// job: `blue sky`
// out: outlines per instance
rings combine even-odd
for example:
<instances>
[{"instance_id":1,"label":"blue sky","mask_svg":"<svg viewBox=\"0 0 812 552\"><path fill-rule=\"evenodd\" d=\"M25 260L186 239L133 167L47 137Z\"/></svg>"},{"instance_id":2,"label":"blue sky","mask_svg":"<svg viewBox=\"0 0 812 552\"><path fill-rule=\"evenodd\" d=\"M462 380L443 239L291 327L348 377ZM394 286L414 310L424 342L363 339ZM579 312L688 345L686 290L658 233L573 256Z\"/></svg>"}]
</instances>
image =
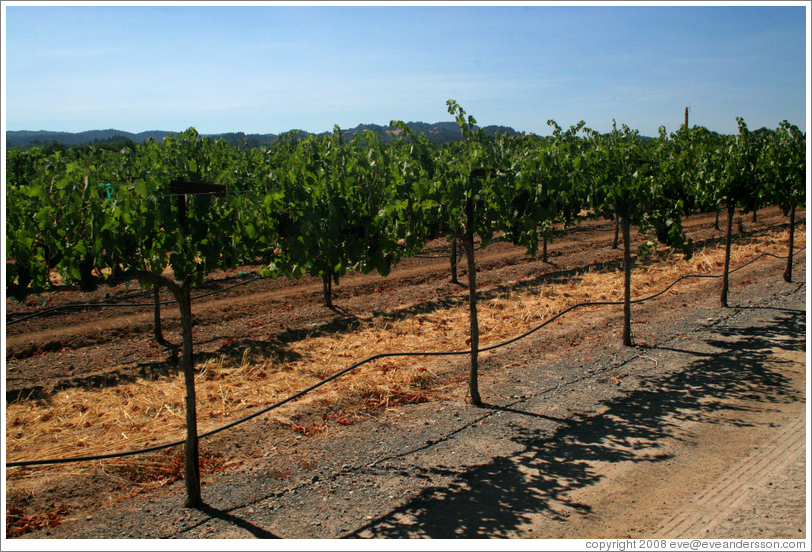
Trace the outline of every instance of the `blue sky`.
<instances>
[{"instance_id":1,"label":"blue sky","mask_svg":"<svg viewBox=\"0 0 812 552\"><path fill-rule=\"evenodd\" d=\"M78 131L111 128L133 132L149 130L181 131L193 126L203 134L226 132L278 133L297 128L316 133L366 123L386 125L393 119L428 122L452 121L445 102L453 98L482 125L505 125L527 133L550 134L549 118L565 128L582 120L598 132L610 130L613 119L654 137L661 124L671 133L684 121L684 107L691 106L690 122L723 133L737 133L736 116L743 117L750 128L775 127L785 118L805 131L808 119L808 3L722 6L688 5L458 5L275 5L115 4L67 5L5 2L4 7L4 129Z\"/></svg>"}]
</instances>

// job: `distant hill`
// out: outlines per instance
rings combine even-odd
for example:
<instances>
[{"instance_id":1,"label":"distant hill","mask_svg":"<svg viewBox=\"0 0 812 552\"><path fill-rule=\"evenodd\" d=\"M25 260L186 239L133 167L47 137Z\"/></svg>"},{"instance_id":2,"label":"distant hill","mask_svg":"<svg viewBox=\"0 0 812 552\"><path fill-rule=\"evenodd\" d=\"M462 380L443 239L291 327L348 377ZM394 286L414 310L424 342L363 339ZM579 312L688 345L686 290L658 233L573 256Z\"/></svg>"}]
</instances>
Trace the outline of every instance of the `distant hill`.
<instances>
[{"instance_id":1,"label":"distant hill","mask_svg":"<svg viewBox=\"0 0 812 552\"><path fill-rule=\"evenodd\" d=\"M440 144L461 139L462 135L456 122L442 122L431 124L420 122L408 122L407 126L417 135L423 134L435 144ZM370 124L363 124L351 129L342 129L342 133L348 140L356 135L366 131L372 131L377 133L383 141L387 142L391 141L391 133L399 132L395 127ZM510 127L496 126L482 127L486 134L491 135L497 133L516 135L521 134Z\"/></svg>"},{"instance_id":2,"label":"distant hill","mask_svg":"<svg viewBox=\"0 0 812 552\"><path fill-rule=\"evenodd\" d=\"M31 146L44 145L56 142L70 147L129 139L140 144L152 137L158 142L173 131L145 131L137 134L114 129L94 130L77 133L46 131L6 131L6 148L23 148ZM431 124L419 122L408 122L408 126L417 135L423 134L435 144L441 144L462 138L460 130L455 122L442 122ZM246 134L241 132L205 135L225 140L229 145L255 147L271 144L280 137L276 134ZM385 143L391 140L390 132L396 131L395 127L372 124L363 124L351 129L342 129L342 133L347 140L357 135L365 131L375 131ZM487 134L502 133L510 135L521 134L509 127L497 126L482 127ZM331 130L320 134L333 134Z\"/></svg>"},{"instance_id":3,"label":"distant hill","mask_svg":"<svg viewBox=\"0 0 812 552\"><path fill-rule=\"evenodd\" d=\"M96 130L75 133L48 131L6 131L6 147L12 148L56 142L69 146L76 146L125 139L129 139L141 143L150 138L161 140L170 132L162 131L147 131L136 134L124 131L112 129Z\"/></svg>"}]
</instances>

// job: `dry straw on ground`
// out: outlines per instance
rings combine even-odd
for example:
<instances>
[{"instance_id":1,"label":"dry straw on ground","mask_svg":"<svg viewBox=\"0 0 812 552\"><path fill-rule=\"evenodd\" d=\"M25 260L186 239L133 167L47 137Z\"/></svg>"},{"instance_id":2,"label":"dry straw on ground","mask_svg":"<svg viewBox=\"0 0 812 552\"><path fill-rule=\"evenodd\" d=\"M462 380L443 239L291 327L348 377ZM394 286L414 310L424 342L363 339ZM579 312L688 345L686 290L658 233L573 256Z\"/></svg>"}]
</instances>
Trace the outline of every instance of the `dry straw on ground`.
<instances>
[{"instance_id":1,"label":"dry straw on ground","mask_svg":"<svg viewBox=\"0 0 812 552\"><path fill-rule=\"evenodd\" d=\"M196 380L198 426L201 433L219 427L288 396L360 360L382 352L467 350L469 312L465 306L422 314L369 318L355 329L327 336L311 337L288 345L293 362L246 348L239 363L224 356L201 365ZM110 389L67 389L40 400L22 400L6 406L7 461L94 455L136 449L185 438L184 389L182 374L153 380L140 380ZM399 404L445 398L448 387L466 379L442 372L447 364L431 363L426 357L393 357L372 362L267 415L279 422L307 435L329 430L331 423L347 424L375 410ZM504 341L536 326L577 302L622 300L623 269L603 271L589 271L560 282L545 283L524 292L521 280L484 288L479 309L482 348ZM722 244L697 251L689 262L674 253L655 254L652 260L637 263L632 275L632 298L650 296L685 274L721 274L724 251ZM125 472L137 470L155 474L155 480L170 480L166 465L173 452L46 468L8 468L7 481L10 487L42 472L92 473L98 469ZM786 255L787 231L775 231L740 241L733 249L732 267L738 266L762 253ZM300 415L308 410L320 412L320 422L303 423ZM796 248L805 245L805 233L799 229L795 238ZM209 460L219 466L213 454Z\"/></svg>"}]
</instances>

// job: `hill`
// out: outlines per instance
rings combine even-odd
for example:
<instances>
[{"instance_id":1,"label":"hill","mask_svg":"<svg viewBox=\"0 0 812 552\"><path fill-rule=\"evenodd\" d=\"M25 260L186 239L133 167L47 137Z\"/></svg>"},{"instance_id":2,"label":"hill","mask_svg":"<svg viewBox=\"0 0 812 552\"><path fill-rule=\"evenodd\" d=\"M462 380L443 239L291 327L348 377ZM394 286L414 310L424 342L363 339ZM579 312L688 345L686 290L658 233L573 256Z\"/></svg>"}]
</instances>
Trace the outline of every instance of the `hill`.
<instances>
[{"instance_id":1,"label":"hill","mask_svg":"<svg viewBox=\"0 0 812 552\"><path fill-rule=\"evenodd\" d=\"M6 131L6 148L12 148L25 147L33 145L42 145L55 142L68 146L75 146L129 139L140 144L150 138L161 140L170 132L157 130L134 133L113 129L94 130L75 133L51 131Z\"/></svg>"},{"instance_id":2,"label":"hill","mask_svg":"<svg viewBox=\"0 0 812 552\"><path fill-rule=\"evenodd\" d=\"M131 140L138 143L142 143L151 138L159 141L172 132L155 130L136 133L113 129L93 130L76 133L49 131L6 131L6 148L23 148L33 146L40 146L56 142L70 147L125 140ZM409 122L408 125L416 135L424 134L435 144L441 144L462 138L460 131L455 122L442 122L431 124L420 122ZM271 144L280 137L276 134L248 134L241 132L205 135L223 139L231 145L253 147ZM374 124L361 124L351 129L341 129L345 138L349 139L367 130L375 132L386 142L391 141L391 134L399 132L394 127ZM512 128L492 125L483 128L487 134L502 133L514 135L520 134ZM332 134L331 130L320 134Z\"/></svg>"}]
</instances>

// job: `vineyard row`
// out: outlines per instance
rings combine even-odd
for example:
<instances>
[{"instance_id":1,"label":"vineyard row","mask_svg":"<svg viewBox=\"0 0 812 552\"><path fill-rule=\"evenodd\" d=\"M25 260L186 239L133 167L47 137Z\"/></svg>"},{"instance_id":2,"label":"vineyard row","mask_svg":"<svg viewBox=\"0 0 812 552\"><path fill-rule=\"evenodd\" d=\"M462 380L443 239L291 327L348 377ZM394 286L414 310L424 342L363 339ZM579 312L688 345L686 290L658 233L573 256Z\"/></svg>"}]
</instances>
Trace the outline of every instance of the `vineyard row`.
<instances>
[{"instance_id":1,"label":"vineyard row","mask_svg":"<svg viewBox=\"0 0 812 552\"><path fill-rule=\"evenodd\" d=\"M38 151L6 152L6 291L19 299L32 292L61 289L50 280L55 271L64 283L89 291L100 284L137 280L145 287L166 288L178 303L182 332L181 365L186 379L186 465L187 505L200 505L200 495L192 345L191 289L214 270L260 264L262 276L298 278L307 273L322 279L326 306L332 307L332 285L350 270L386 276L401 258L416 255L430 238L448 237L454 261L458 243L465 255L469 291L470 349L469 397L473 404L482 404L478 388L479 333L477 312L475 236L485 248L498 234L533 255L560 228L575 224L579 216L616 220L624 242L624 345L630 345L631 225L655 236L636 252L641 256L658 242L690 256L692 244L681 227L684 216L695 211L727 213L726 256L720 301L726 307L733 210L751 211L766 205L779 205L790 217L790 236L794 236L794 210L805 203L806 136L784 120L775 131L751 132L740 118L738 136L722 136L701 127L682 127L675 133L644 141L626 125L607 134L595 133L582 122L565 131L552 121L553 136L487 136L454 100L446 102L460 129L462 140L437 147L396 120L400 135L388 145L370 132L345 141L338 127L331 136L284 137L269 147L242 151L192 130L116 152L102 150L74 155ZM790 242L785 280L791 277L793 246Z\"/></svg>"}]
</instances>

